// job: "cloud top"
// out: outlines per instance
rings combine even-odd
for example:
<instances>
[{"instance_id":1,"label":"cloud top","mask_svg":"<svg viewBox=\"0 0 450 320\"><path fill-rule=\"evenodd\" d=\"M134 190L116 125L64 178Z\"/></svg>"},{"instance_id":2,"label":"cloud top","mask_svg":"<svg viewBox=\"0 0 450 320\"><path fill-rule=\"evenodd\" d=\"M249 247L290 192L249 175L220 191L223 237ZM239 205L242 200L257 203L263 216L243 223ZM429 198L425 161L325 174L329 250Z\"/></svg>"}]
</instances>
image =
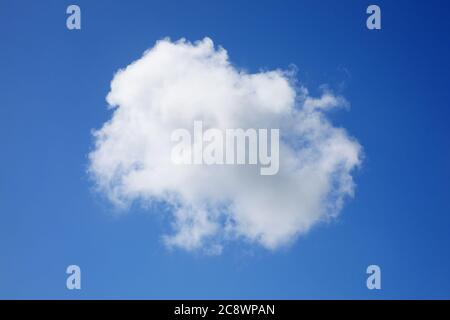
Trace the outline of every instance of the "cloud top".
<instances>
[{"instance_id":1,"label":"cloud top","mask_svg":"<svg viewBox=\"0 0 450 320\"><path fill-rule=\"evenodd\" d=\"M95 146L89 156L89 171L99 189L116 205L124 207L134 201L163 204L172 218L172 233L162 236L166 244L190 250L201 249L213 254L221 253L223 242L240 239L259 244L268 249L275 249L290 243L317 223L337 215L342 208L345 197L354 195L352 171L361 161L361 146L341 128L334 127L326 117L326 112L335 107L348 105L345 99L327 91L317 98L310 96L307 89L297 86L290 71L277 70L249 73L232 66L225 49L215 47L210 38L193 43L183 40L172 42L167 39L159 41L140 58L115 74L106 100L113 109L112 118L94 132ZM170 157L172 148L171 133L178 128L191 129L194 121L202 121L205 127L222 129L237 128L280 128L280 157L279 172L272 176L261 176L257 167L246 165L174 165Z\"/></svg>"}]
</instances>

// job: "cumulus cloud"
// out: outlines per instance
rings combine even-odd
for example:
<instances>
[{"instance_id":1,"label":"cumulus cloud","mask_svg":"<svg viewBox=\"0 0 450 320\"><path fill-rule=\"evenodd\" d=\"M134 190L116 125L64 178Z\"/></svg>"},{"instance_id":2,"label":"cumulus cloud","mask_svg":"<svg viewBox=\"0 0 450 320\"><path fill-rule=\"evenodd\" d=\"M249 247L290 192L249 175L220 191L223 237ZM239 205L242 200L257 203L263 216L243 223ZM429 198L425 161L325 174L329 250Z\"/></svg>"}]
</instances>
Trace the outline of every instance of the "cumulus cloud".
<instances>
[{"instance_id":1,"label":"cumulus cloud","mask_svg":"<svg viewBox=\"0 0 450 320\"><path fill-rule=\"evenodd\" d=\"M275 249L290 243L314 225L338 214L346 197L354 194L352 170L360 164L361 146L341 128L333 126L324 113L331 109L348 104L344 99L327 90L319 97L311 97L307 89L297 84L291 71L276 70L249 73L232 66L225 49L215 47L211 39L206 38L193 44L183 39L172 43L169 39L159 41L140 58L115 74L106 100L113 110L112 118L94 132L95 146L90 155L89 171L99 189L115 204L125 208L134 201L163 204L172 220L172 231L162 236L166 244L190 250L202 249L211 254L220 254L225 241L242 240L259 244L268 249ZM171 133L178 128L192 129L194 121L201 121L205 127L222 129L235 128L280 128L280 156L279 173L271 176L262 176L254 165L174 165L170 157L172 148Z\"/></svg>"}]
</instances>

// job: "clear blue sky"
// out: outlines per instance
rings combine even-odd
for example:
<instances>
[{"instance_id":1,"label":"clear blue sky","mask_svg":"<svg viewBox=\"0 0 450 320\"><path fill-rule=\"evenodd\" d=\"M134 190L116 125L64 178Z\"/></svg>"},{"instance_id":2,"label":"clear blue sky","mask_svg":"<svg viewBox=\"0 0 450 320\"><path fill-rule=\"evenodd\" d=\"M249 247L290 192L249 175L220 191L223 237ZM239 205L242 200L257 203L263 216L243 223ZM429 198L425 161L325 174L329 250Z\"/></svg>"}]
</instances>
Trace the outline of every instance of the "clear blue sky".
<instances>
[{"instance_id":1,"label":"clear blue sky","mask_svg":"<svg viewBox=\"0 0 450 320\"><path fill-rule=\"evenodd\" d=\"M65 26L67 1L0 1L0 298L405 298L450 298L450 125L449 3L445 1L372 1L382 9L382 31L368 31L365 26L367 1L75 1L82 9L82 31L68 31ZM240 243L228 244L222 255L213 256L168 249L161 243L161 234L169 228L167 221L154 212L134 206L126 215L116 216L111 205L92 191L92 184L86 173L88 153L92 147L91 129L100 127L110 116L105 100L114 71L138 58L158 40L166 37L196 40L208 36L228 50L232 61L238 66L254 72L260 69L287 68L294 63L299 69L299 80L314 92L325 83L351 101L351 111L332 114L333 122L344 127L364 146L365 158L355 177L357 185L355 199L349 200L336 221L318 226L287 249L273 252ZM377 263L382 268L382 291L369 291L366 287L366 266ZM82 291L67 291L65 269L71 263L82 268Z\"/></svg>"}]
</instances>

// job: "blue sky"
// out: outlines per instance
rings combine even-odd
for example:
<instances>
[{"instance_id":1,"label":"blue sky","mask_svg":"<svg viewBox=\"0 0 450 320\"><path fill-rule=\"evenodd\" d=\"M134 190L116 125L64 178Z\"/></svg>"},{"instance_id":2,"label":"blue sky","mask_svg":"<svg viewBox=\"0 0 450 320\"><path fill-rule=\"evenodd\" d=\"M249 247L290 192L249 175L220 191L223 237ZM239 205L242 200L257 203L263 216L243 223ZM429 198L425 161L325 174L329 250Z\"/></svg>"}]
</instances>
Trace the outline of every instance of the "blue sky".
<instances>
[{"instance_id":1,"label":"blue sky","mask_svg":"<svg viewBox=\"0 0 450 320\"><path fill-rule=\"evenodd\" d=\"M382 12L382 31L369 31L365 26L367 1L260 1L256 2L220 1L76 1L82 11L82 31L68 31L65 26L67 1L10 1L0 0L0 140L0 298L280 298L293 299L316 298L450 298L450 232L450 194L449 101L448 79L450 75L448 3L440 1L376 1ZM169 229L168 220L158 213L159 208L145 209L136 204L122 216L100 195L93 192L93 184L87 175L88 155L93 146L91 130L99 127L111 117L105 100L114 72L139 57L158 40L167 36L174 40L183 37L193 41L208 37L227 49L234 65L253 72L263 69L288 68L291 63L297 65L299 81L316 94L323 83L341 94L351 103L350 111L331 113L332 123L346 128L364 147L364 162L354 175L357 186L355 197L347 202L338 219L315 227L289 247L272 252L260 247L239 242L228 243L221 255L212 256L175 249L169 251L161 241L161 234ZM65 268L75 263L82 268L82 291L67 291ZM366 266L376 264L382 268L382 291L366 289Z\"/></svg>"}]
</instances>

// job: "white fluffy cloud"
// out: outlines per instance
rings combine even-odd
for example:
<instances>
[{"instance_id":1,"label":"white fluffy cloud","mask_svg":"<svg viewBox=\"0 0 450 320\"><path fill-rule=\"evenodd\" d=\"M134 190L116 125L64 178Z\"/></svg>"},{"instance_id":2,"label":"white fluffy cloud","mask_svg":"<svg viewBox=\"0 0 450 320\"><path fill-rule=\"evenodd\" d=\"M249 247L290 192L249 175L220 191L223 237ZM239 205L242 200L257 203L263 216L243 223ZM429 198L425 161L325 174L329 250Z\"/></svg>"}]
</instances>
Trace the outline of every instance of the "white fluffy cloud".
<instances>
[{"instance_id":1,"label":"white fluffy cloud","mask_svg":"<svg viewBox=\"0 0 450 320\"><path fill-rule=\"evenodd\" d=\"M344 99L326 90L321 97L311 97L306 89L296 85L292 73L280 70L266 71L252 74L238 69L230 63L227 53L223 48L215 48L211 38L196 42L161 40L139 59L117 72L112 81L107 100L113 110L112 118L94 133L96 147L90 154L90 172L99 188L114 203L123 207L136 200L145 203L164 203L173 219L173 231L163 237L166 245L182 247L188 250L203 249L210 253L220 254L224 242L239 239L257 243L269 249L274 249L292 242L297 236L306 232L315 224L339 213L345 197L353 195L354 185L351 172L360 162L361 147L344 129L335 127L328 121L324 113L330 109L347 104ZM172 148L171 133L178 128L192 128L194 120L202 120L205 126L213 128L279 128L281 137L280 148L280 167L277 175L262 177L254 166L207 165L174 165L170 158Z\"/></svg>"}]
</instances>

